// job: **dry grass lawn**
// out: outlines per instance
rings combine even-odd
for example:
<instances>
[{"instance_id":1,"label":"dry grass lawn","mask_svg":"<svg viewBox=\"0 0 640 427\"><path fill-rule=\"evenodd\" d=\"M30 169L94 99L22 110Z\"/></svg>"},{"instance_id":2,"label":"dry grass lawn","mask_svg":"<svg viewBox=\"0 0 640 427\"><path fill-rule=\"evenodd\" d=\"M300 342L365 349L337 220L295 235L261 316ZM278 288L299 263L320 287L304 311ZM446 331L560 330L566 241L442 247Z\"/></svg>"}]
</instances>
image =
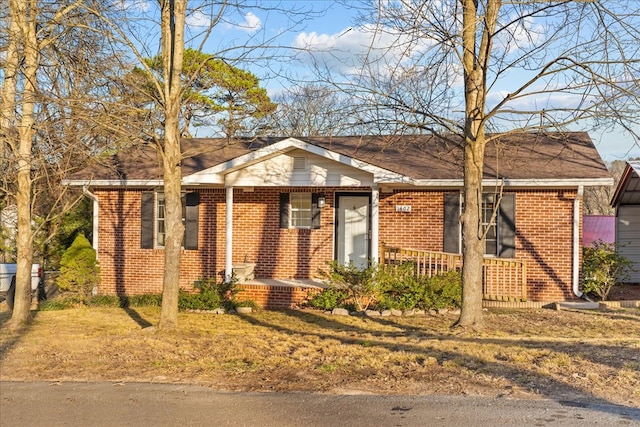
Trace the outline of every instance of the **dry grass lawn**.
<instances>
[{"instance_id":1,"label":"dry grass lawn","mask_svg":"<svg viewBox=\"0 0 640 427\"><path fill-rule=\"evenodd\" d=\"M561 400L578 400L640 407L640 310L601 311L495 310L486 312L484 329L478 332L450 328L456 317L451 315L392 318L339 317L312 311L262 312L246 315L180 313L180 330L174 333L161 333L144 327L158 323L159 308L92 308L34 312L34 321L19 333L10 333L5 326L0 331L0 380L155 382L203 384L222 390L283 391L308 391L332 393L421 394L471 394L512 397L549 397ZM0 314L0 325L6 325L10 314L5 308Z\"/></svg>"}]
</instances>

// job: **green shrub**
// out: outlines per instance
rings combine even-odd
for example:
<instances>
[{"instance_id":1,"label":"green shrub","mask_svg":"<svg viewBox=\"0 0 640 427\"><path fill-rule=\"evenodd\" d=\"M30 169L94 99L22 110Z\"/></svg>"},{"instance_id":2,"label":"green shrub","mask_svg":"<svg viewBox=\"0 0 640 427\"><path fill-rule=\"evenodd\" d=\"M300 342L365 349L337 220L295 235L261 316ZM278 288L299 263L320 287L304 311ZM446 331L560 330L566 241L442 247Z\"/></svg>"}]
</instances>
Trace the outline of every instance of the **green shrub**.
<instances>
[{"instance_id":1,"label":"green shrub","mask_svg":"<svg viewBox=\"0 0 640 427\"><path fill-rule=\"evenodd\" d=\"M162 294L141 294L139 295L134 295L126 297L121 297L123 307L160 307L162 304Z\"/></svg>"},{"instance_id":2,"label":"green shrub","mask_svg":"<svg viewBox=\"0 0 640 427\"><path fill-rule=\"evenodd\" d=\"M380 267L376 273L377 293L377 300L376 307L379 309L395 309L404 310L416 308L423 298L424 290L424 285L423 280L415 276L415 264L412 262L407 262L397 266L392 266Z\"/></svg>"},{"instance_id":3,"label":"green shrub","mask_svg":"<svg viewBox=\"0 0 640 427\"><path fill-rule=\"evenodd\" d=\"M227 309L231 309L235 307L237 303L235 298L239 290L237 287L237 279L234 274L231 279L221 283L216 283L216 278L200 278L193 283L193 288L197 290L197 293L191 293L181 290L179 296L179 308L185 310L189 309L202 310L210 310L222 307Z\"/></svg>"},{"instance_id":4,"label":"green shrub","mask_svg":"<svg viewBox=\"0 0 640 427\"><path fill-rule=\"evenodd\" d=\"M582 289L584 293L596 295L602 300L606 300L611 289L616 283L616 281L623 281L628 279L632 264L630 260L618 253L619 245L611 244L598 240L589 247L583 247L583 254Z\"/></svg>"},{"instance_id":5,"label":"green shrub","mask_svg":"<svg viewBox=\"0 0 640 427\"><path fill-rule=\"evenodd\" d=\"M344 291L329 287L316 294L308 301L308 305L314 308L325 310L332 310L337 307L344 307L347 303L348 294Z\"/></svg>"},{"instance_id":6,"label":"green shrub","mask_svg":"<svg viewBox=\"0 0 640 427\"><path fill-rule=\"evenodd\" d=\"M387 266L373 265L363 269L358 269L352 264L340 265L335 262L330 264L331 270L323 273L328 283L329 287L313 297L309 302L310 307L326 310L330 310L336 307L342 307L360 311L372 306L379 310L388 309L406 310L415 308L422 309L436 309L460 307L462 294L461 277L459 272L453 271L431 277L421 276L416 275L415 263L410 261L399 265Z\"/></svg>"},{"instance_id":7,"label":"green shrub","mask_svg":"<svg viewBox=\"0 0 640 427\"><path fill-rule=\"evenodd\" d=\"M89 298L87 305L91 306L100 307L123 307L121 298L115 295L96 295Z\"/></svg>"},{"instance_id":8,"label":"green shrub","mask_svg":"<svg viewBox=\"0 0 640 427\"><path fill-rule=\"evenodd\" d=\"M61 297L56 297L58 298L48 299L41 302L38 307L38 310L45 311L52 311L63 310L71 308L77 306L77 302L72 299Z\"/></svg>"},{"instance_id":9,"label":"green shrub","mask_svg":"<svg viewBox=\"0 0 640 427\"><path fill-rule=\"evenodd\" d=\"M457 271L451 271L430 277L416 275L414 262L407 262L397 266L387 266L378 270L376 277L378 287L376 307L380 309L397 309L401 310L414 309L437 309L459 307L461 303L461 276Z\"/></svg>"},{"instance_id":10,"label":"green shrub","mask_svg":"<svg viewBox=\"0 0 640 427\"><path fill-rule=\"evenodd\" d=\"M325 278L331 288L346 292L348 302L353 303L357 311L367 310L368 306L375 301L376 285L374 279L377 268L374 264L362 269L351 263L344 265L334 261L328 264L330 267L329 272L321 271L321 275Z\"/></svg>"},{"instance_id":11,"label":"green shrub","mask_svg":"<svg viewBox=\"0 0 640 427\"><path fill-rule=\"evenodd\" d=\"M75 239L73 243L65 252L62 257L61 262L60 273L57 279L57 285L60 292L80 303L87 303L90 296L93 290L98 284L99 272L99 268L96 261L96 253L89 242L83 234L79 234Z\"/></svg>"},{"instance_id":12,"label":"green shrub","mask_svg":"<svg viewBox=\"0 0 640 427\"><path fill-rule=\"evenodd\" d=\"M443 274L433 276L429 278L425 278L425 291L421 302L419 308L426 309L436 309L461 307L462 291L461 273L453 270Z\"/></svg>"}]
</instances>

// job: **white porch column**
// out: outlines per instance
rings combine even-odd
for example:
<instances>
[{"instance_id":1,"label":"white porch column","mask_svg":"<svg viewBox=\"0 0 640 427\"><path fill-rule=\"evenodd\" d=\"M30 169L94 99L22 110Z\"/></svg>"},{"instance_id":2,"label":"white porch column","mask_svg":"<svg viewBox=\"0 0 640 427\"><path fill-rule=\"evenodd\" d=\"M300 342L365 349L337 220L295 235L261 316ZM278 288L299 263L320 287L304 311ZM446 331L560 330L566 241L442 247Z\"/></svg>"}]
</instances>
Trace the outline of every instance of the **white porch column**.
<instances>
[{"instance_id":1,"label":"white porch column","mask_svg":"<svg viewBox=\"0 0 640 427\"><path fill-rule=\"evenodd\" d=\"M99 202L97 196L90 191L86 184L83 188L83 193L92 200L93 207L92 210L93 215L92 222L92 233L93 239L92 246L96 253L96 260L98 260L99 256L98 246L99 242L99 237L98 233L99 227Z\"/></svg>"},{"instance_id":2,"label":"white porch column","mask_svg":"<svg viewBox=\"0 0 640 427\"><path fill-rule=\"evenodd\" d=\"M233 257L232 259L233 251L233 186L225 187L226 192L225 217L226 219L225 224L226 230L225 253L225 280L230 280L232 276L233 266Z\"/></svg>"},{"instance_id":3,"label":"white porch column","mask_svg":"<svg viewBox=\"0 0 640 427\"><path fill-rule=\"evenodd\" d=\"M379 189L377 184L372 185L371 210L371 242L370 240L371 248L371 258L373 262L377 264L379 261Z\"/></svg>"}]
</instances>

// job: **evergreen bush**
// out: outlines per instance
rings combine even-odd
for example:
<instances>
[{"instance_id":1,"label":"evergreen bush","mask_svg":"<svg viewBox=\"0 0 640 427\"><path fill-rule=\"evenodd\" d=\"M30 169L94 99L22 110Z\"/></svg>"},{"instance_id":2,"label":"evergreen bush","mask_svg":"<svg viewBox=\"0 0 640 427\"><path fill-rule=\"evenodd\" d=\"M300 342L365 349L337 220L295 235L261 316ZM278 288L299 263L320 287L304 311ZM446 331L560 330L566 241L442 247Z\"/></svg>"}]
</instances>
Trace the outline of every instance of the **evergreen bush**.
<instances>
[{"instance_id":1,"label":"evergreen bush","mask_svg":"<svg viewBox=\"0 0 640 427\"><path fill-rule=\"evenodd\" d=\"M94 289L99 284L99 268L96 258L96 252L83 234L78 234L71 245L64 253L61 259L60 266L60 273L56 282L59 290L68 297L75 300L79 303L87 303Z\"/></svg>"}]
</instances>

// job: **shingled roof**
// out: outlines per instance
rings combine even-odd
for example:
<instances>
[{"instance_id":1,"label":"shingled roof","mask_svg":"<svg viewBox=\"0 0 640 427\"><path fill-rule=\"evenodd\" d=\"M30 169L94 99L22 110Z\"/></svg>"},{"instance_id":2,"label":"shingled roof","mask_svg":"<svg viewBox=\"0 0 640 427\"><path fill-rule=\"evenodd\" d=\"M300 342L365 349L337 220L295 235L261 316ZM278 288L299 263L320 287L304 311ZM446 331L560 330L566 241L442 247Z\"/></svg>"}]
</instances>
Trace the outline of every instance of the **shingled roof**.
<instances>
[{"instance_id":1,"label":"shingled roof","mask_svg":"<svg viewBox=\"0 0 640 427\"><path fill-rule=\"evenodd\" d=\"M583 132L564 133L522 133L489 135L490 139L485 152L485 177L512 180L593 180L610 179L610 175L588 134ZM441 137L421 135L406 136L352 136L330 137L301 137L296 140L417 180L454 180L463 178L463 152L459 137ZM99 181L162 180L162 166L160 157L152 145L129 148L109 158L106 163L87 168L74 175L69 182L75 184ZM250 140L201 139L183 139L182 146L184 157L182 164L183 177L214 167L289 139L269 137Z\"/></svg>"}]
</instances>

